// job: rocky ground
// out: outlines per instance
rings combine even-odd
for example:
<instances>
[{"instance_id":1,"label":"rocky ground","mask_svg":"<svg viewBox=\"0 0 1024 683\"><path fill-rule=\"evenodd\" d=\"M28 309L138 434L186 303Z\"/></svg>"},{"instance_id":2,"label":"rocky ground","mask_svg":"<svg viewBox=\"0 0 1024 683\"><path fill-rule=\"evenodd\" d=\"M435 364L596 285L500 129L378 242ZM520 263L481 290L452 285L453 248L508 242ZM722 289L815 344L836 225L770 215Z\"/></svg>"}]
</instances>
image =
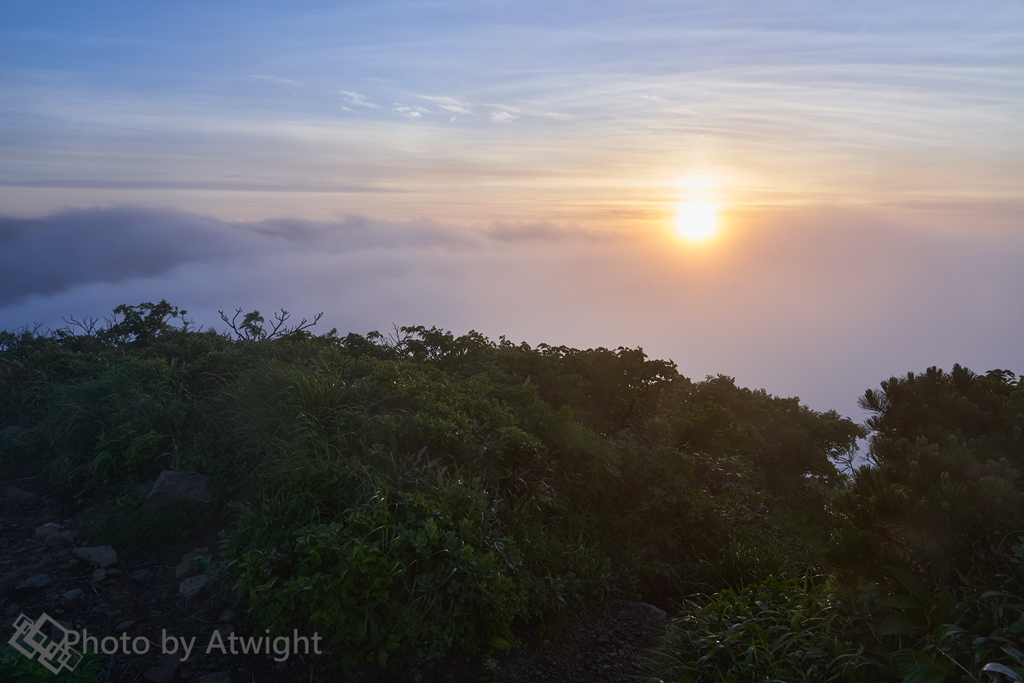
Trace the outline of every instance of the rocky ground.
<instances>
[{"instance_id":1,"label":"rocky ground","mask_svg":"<svg viewBox=\"0 0 1024 683\"><path fill-rule=\"evenodd\" d=\"M182 561L183 556L210 539L197 539L188 544L175 540L144 556L116 548L103 550L84 544L80 512L34 488L31 480L0 484L3 503L0 509L0 616L4 644L13 634L20 614L37 621L44 613L72 632L98 637L97 645L115 653L98 655L78 666L91 666L108 683L147 681L154 683L305 682L344 680L329 672L329 655L312 652L319 643L310 643L310 655L303 653L304 642L283 662L278 655L229 653L230 637L261 637L244 615L244 606L224 587L209 580L198 565ZM527 683L552 681L581 682L653 681L643 654L655 645L666 620L665 612L646 603L610 600L557 629L557 635L542 637L524 636L522 648L484 666L477 662L453 663L437 670L372 676L372 680L464 683L480 680ZM187 659L179 640L176 653L164 654L161 649L171 650L172 637L193 645ZM225 652L216 647L213 631L220 633Z\"/></svg>"}]
</instances>

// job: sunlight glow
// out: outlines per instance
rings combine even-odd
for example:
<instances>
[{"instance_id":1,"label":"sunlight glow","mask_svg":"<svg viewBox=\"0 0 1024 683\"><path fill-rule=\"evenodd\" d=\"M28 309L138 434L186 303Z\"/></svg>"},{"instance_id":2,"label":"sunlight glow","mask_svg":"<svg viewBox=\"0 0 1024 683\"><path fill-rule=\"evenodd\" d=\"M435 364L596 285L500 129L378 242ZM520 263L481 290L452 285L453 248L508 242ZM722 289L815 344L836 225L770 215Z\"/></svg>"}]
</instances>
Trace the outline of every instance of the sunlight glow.
<instances>
[{"instance_id":1,"label":"sunlight glow","mask_svg":"<svg viewBox=\"0 0 1024 683\"><path fill-rule=\"evenodd\" d=\"M693 201L680 204L676 220L676 232L685 239L696 242L708 239L715 233L718 227L717 204L713 202L703 201Z\"/></svg>"}]
</instances>

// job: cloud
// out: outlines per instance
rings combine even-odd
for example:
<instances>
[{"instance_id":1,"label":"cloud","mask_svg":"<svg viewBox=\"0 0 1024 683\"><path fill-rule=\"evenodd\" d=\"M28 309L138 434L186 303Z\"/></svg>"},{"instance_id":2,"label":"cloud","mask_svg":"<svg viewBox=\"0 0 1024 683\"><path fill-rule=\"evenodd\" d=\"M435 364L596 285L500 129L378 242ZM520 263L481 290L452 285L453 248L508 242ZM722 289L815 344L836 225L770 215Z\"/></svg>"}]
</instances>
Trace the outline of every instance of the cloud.
<instances>
[{"instance_id":1,"label":"cloud","mask_svg":"<svg viewBox=\"0 0 1024 683\"><path fill-rule=\"evenodd\" d=\"M411 107L400 105L396 103L396 105L393 110L406 116L413 119L418 119L425 113L432 113L428 109L420 107Z\"/></svg>"},{"instance_id":2,"label":"cloud","mask_svg":"<svg viewBox=\"0 0 1024 683\"><path fill-rule=\"evenodd\" d=\"M485 235L496 241L509 243L518 242L538 242L557 243L569 240L600 241L621 238L620 234L598 233L581 229L577 227L564 227L548 221L524 222L517 222L513 223L498 221L485 231Z\"/></svg>"},{"instance_id":3,"label":"cloud","mask_svg":"<svg viewBox=\"0 0 1024 683\"><path fill-rule=\"evenodd\" d=\"M510 122L520 117L519 116L508 111L501 110L503 111L495 111L490 113L490 118L492 122L505 123Z\"/></svg>"},{"instance_id":4,"label":"cloud","mask_svg":"<svg viewBox=\"0 0 1024 683\"><path fill-rule=\"evenodd\" d=\"M0 307L11 305L31 296L47 296L78 287L101 283L115 285L133 280L163 277L185 264L220 264L308 250L331 254L378 249L401 245L401 249L466 247L470 243L466 235L453 228L422 221L417 228L398 223L372 222L354 216L334 223L281 218L247 222L231 222L185 212L131 207L104 209L70 210L35 219L0 217Z\"/></svg>"},{"instance_id":5,"label":"cloud","mask_svg":"<svg viewBox=\"0 0 1024 683\"><path fill-rule=\"evenodd\" d=\"M653 357L674 359L687 377L725 372L743 385L800 397L817 409L837 409L858 419L855 398L891 375L959 362L979 372L1000 366L1023 373L1018 342L1024 335L1024 270L1018 268L1024 237L939 234L865 213L805 210L736 224L708 248L687 247L665 235L595 233L556 221L505 221L469 227L427 220L396 222L350 216L326 222L284 218L240 222L162 209L122 208L65 211L36 219L0 217L0 330L37 322L57 328L65 316L103 316L119 304L166 299L206 325L218 326L217 309L290 310L300 317L325 311L322 327L362 333L408 324L436 325L460 334L475 329L488 336L579 347L641 346Z\"/></svg>"},{"instance_id":6,"label":"cloud","mask_svg":"<svg viewBox=\"0 0 1024 683\"><path fill-rule=\"evenodd\" d=\"M364 96L358 93L343 90L339 92L350 101L350 103L354 105L369 108L379 108L379 105L372 103Z\"/></svg>"},{"instance_id":7,"label":"cloud","mask_svg":"<svg viewBox=\"0 0 1024 683\"><path fill-rule=\"evenodd\" d=\"M474 113L463 106L465 103L453 98L445 96L431 96L421 95L420 98L437 103L439 108L448 111L459 114L465 114L470 115Z\"/></svg>"},{"instance_id":8,"label":"cloud","mask_svg":"<svg viewBox=\"0 0 1024 683\"><path fill-rule=\"evenodd\" d=\"M437 105L442 109L455 113L464 114L473 114L472 111L459 106L453 105Z\"/></svg>"}]
</instances>

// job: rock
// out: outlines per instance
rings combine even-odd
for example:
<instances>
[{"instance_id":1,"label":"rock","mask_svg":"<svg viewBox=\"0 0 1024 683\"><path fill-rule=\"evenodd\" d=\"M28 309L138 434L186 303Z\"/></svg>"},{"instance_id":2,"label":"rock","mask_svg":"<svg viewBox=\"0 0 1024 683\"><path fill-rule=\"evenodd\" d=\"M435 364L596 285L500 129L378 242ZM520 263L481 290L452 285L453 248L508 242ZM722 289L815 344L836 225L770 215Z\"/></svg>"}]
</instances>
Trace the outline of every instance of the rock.
<instances>
[{"instance_id":1,"label":"rock","mask_svg":"<svg viewBox=\"0 0 1024 683\"><path fill-rule=\"evenodd\" d=\"M232 680L226 672L217 672L201 676L197 679L197 683L232 683Z\"/></svg>"},{"instance_id":2,"label":"rock","mask_svg":"<svg viewBox=\"0 0 1024 683\"><path fill-rule=\"evenodd\" d=\"M67 546L73 544L76 538L77 534L75 531L56 531L45 537L44 544L47 548L55 548L63 546Z\"/></svg>"},{"instance_id":3,"label":"rock","mask_svg":"<svg viewBox=\"0 0 1024 683\"><path fill-rule=\"evenodd\" d=\"M158 478L142 507L148 509L162 506L171 503L189 500L207 503L212 503L214 499L214 487L210 478L202 475L171 471L163 471Z\"/></svg>"},{"instance_id":4,"label":"rock","mask_svg":"<svg viewBox=\"0 0 1024 683\"><path fill-rule=\"evenodd\" d=\"M120 569L114 568L108 568L106 571L108 577L115 577L120 576L124 573Z\"/></svg>"},{"instance_id":5,"label":"rock","mask_svg":"<svg viewBox=\"0 0 1024 683\"><path fill-rule=\"evenodd\" d=\"M667 620L667 613L656 606L643 602L638 602L637 604L645 609L645 610L659 621Z\"/></svg>"},{"instance_id":6,"label":"rock","mask_svg":"<svg viewBox=\"0 0 1024 683\"><path fill-rule=\"evenodd\" d=\"M229 610L224 610L220 616L219 621L221 623L227 623L231 622L235 619L236 615L235 611Z\"/></svg>"},{"instance_id":7,"label":"rock","mask_svg":"<svg viewBox=\"0 0 1024 683\"><path fill-rule=\"evenodd\" d=\"M141 582L145 582L152 578L153 574L152 572L146 569L140 569L130 574L130 577L135 580Z\"/></svg>"},{"instance_id":8,"label":"rock","mask_svg":"<svg viewBox=\"0 0 1024 683\"><path fill-rule=\"evenodd\" d=\"M181 582L179 589L179 594L183 596L186 600L190 600L206 590L209 586L209 581L206 576L201 574L201 575L189 578Z\"/></svg>"},{"instance_id":9,"label":"rock","mask_svg":"<svg viewBox=\"0 0 1024 683\"><path fill-rule=\"evenodd\" d=\"M18 603L14 603L9 606L5 612L5 617L13 617L18 615L21 611L21 607Z\"/></svg>"},{"instance_id":10,"label":"rock","mask_svg":"<svg viewBox=\"0 0 1024 683\"><path fill-rule=\"evenodd\" d=\"M126 631L137 622L130 620L121 622L115 626L115 633L121 633Z\"/></svg>"},{"instance_id":11,"label":"rock","mask_svg":"<svg viewBox=\"0 0 1024 683\"><path fill-rule=\"evenodd\" d=\"M175 578L180 581L195 575L197 571L196 567L191 562L183 562L175 567Z\"/></svg>"},{"instance_id":12,"label":"rock","mask_svg":"<svg viewBox=\"0 0 1024 683\"><path fill-rule=\"evenodd\" d=\"M19 591L28 590L35 590L46 586L51 583L51 578L46 574L39 573L30 576L25 580L18 583L15 590Z\"/></svg>"},{"instance_id":13,"label":"rock","mask_svg":"<svg viewBox=\"0 0 1024 683\"><path fill-rule=\"evenodd\" d=\"M93 583L99 583L107 579L107 572L102 568L98 568L91 574L90 581Z\"/></svg>"},{"instance_id":14,"label":"rock","mask_svg":"<svg viewBox=\"0 0 1024 683\"><path fill-rule=\"evenodd\" d=\"M84 594L84 590L80 588L76 588L68 591L62 594L61 597L65 602L70 602L79 598Z\"/></svg>"},{"instance_id":15,"label":"rock","mask_svg":"<svg viewBox=\"0 0 1024 683\"><path fill-rule=\"evenodd\" d=\"M34 540L41 543L45 541L51 534L61 531L62 527L55 523L48 523L36 528L34 534Z\"/></svg>"},{"instance_id":16,"label":"rock","mask_svg":"<svg viewBox=\"0 0 1024 683\"><path fill-rule=\"evenodd\" d=\"M164 666L156 666L149 669L143 673L143 677L147 680L153 683L173 683L178 666L170 665Z\"/></svg>"},{"instance_id":17,"label":"rock","mask_svg":"<svg viewBox=\"0 0 1024 683\"><path fill-rule=\"evenodd\" d=\"M95 547L75 547L72 554L85 561L94 563L101 568L109 567L117 562L117 555L115 550L109 546L99 546Z\"/></svg>"},{"instance_id":18,"label":"rock","mask_svg":"<svg viewBox=\"0 0 1024 683\"><path fill-rule=\"evenodd\" d=\"M175 668L179 667L181 663L181 657L184 654L180 651L177 653L173 653L161 656L157 661L157 666L171 666Z\"/></svg>"},{"instance_id":19,"label":"rock","mask_svg":"<svg viewBox=\"0 0 1024 683\"><path fill-rule=\"evenodd\" d=\"M11 486L7 486L4 490L2 496L7 503L12 504L25 504L33 502L38 498L37 494L25 491L17 487Z\"/></svg>"},{"instance_id":20,"label":"rock","mask_svg":"<svg viewBox=\"0 0 1024 683\"><path fill-rule=\"evenodd\" d=\"M17 425L10 425L0 430L0 438L5 438L15 440L25 429Z\"/></svg>"},{"instance_id":21,"label":"rock","mask_svg":"<svg viewBox=\"0 0 1024 683\"><path fill-rule=\"evenodd\" d=\"M149 669L143 673L143 677L153 683L172 683L175 677L176 672L180 665L180 656L177 652L160 657L157 661L157 665Z\"/></svg>"}]
</instances>

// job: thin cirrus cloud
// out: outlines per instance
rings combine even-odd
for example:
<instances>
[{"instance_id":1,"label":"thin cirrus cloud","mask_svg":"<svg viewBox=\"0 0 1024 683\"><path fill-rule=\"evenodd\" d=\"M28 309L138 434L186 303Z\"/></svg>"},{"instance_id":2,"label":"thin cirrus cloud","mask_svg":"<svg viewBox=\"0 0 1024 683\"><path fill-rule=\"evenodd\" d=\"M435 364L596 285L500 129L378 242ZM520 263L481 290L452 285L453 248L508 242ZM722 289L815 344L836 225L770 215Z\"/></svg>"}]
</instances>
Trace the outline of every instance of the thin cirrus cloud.
<instances>
[{"instance_id":1,"label":"thin cirrus cloud","mask_svg":"<svg viewBox=\"0 0 1024 683\"><path fill-rule=\"evenodd\" d=\"M341 93L347 100L351 104L362 107L374 109L378 108L380 106L368 100L364 95L354 92L342 90Z\"/></svg>"}]
</instances>

